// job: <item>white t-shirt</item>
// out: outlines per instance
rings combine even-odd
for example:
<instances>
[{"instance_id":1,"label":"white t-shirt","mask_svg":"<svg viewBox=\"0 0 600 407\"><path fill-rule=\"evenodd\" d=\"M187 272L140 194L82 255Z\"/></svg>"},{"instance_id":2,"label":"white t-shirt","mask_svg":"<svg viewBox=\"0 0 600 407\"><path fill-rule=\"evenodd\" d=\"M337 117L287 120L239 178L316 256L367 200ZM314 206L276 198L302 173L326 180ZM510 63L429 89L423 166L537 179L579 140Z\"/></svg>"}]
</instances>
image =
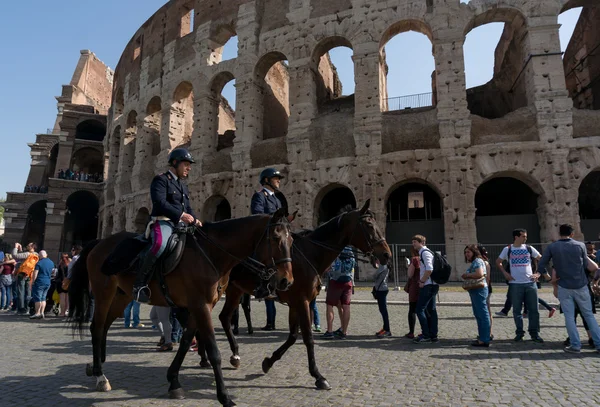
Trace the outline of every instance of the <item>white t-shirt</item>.
<instances>
[{"instance_id":1,"label":"white t-shirt","mask_svg":"<svg viewBox=\"0 0 600 407\"><path fill-rule=\"evenodd\" d=\"M499 257L502 260L509 260L510 264L510 274L515 279L508 282L511 284L518 284L531 283L531 277L533 273L532 266L531 257L526 245L517 246L511 245L510 261L508 258L508 247L504 248ZM533 247L529 245L534 259L539 257L540 253Z\"/></svg>"},{"instance_id":2,"label":"white t-shirt","mask_svg":"<svg viewBox=\"0 0 600 407\"><path fill-rule=\"evenodd\" d=\"M433 264L434 256L425 245L419 251L420 275L421 282L426 271L433 271ZM425 285L433 284L438 285L429 277L424 284Z\"/></svg>"}]
</instances>

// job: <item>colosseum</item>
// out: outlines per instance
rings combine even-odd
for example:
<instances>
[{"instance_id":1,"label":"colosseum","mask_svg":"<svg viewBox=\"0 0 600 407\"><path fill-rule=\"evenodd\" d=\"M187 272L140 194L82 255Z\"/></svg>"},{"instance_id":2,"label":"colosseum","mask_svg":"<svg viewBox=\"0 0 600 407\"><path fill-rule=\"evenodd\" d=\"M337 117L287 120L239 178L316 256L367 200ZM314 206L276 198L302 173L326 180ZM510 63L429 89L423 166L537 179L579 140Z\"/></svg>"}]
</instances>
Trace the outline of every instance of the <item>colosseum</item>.
<instances>
[{"instance_id":1,"label":"colosseum","mask_svg":"<svg viewBox=\"0 0 600 407\"><path fill-rule=\"evenodd\" d=\"M446 253L453 264L462 264L462 251L466 243L507 244L512 228L527 227L531 243L544 244L555 238L558 223L575 224L579 238L595 240L600 229L600 11L597 0L427 0L170 0L141 27L127 45L113 74L92 54L84 52L72 83L63 88L56 128L32 144L32 167L28 184L46 186L43 192L9 193L7 207L7 240L38 240L55 255L72 243L125 230L143 230L151 205L148 188L153 175L165 170L168 152L178 146L187 146L198 161L188 181L196 211L207 221L248 215L251 195L259 188L258 174L265 166L279 167L287 176L281 188L289 207L300 211L297 227L311 228L335 215L341 206L371 200L371 206L398 256L415 232L427 235L430 245ZM394 36L411 30L426 35L430 41L435 62L431 93L415 105L387 93L386 45ZM495 22L506 23L496 51L494 76L487 84L467 90L463 47L467 34L478 27ZM355 94L342 97L340 80L328 52L341 45L353 50ZM584 7L564 56L560 48L558 15L575 7ZM105 175L98 184L67 179L58 172L67 168ZM223 47L233 36L238 38L237 58L222 60ZM225 85L235 79L235 111L221 94Z\"/></svg>"}]
</instances>

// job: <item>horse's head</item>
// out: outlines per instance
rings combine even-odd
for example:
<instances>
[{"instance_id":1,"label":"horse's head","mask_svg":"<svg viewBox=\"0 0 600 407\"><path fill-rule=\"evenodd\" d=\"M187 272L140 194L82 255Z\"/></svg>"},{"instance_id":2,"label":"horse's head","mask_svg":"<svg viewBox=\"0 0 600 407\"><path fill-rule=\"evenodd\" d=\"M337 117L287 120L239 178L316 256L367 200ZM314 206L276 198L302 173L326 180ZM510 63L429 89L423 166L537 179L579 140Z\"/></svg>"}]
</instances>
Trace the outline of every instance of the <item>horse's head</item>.
<instances>
[{"instance_id":1,"label":"horse's head","mask_svg":"<svg viewBox=\"0 0 600 407\"><path fill-rule=\"evenodd\" d=\"M391 258L392 254L383 234L376 222L374 214L369 210L370 200L367 200L363 207L359 210L354 210L343 215L346 224L347 230L351 233L350 244L355 247L371 256L372 263L375 263L376 258L380 264L387 264Z\"/></svg>"},{"instance_id":2,"label":"horse's head","mask_svg":"<svg viewBox=\"0 0 600 407\"><path fill-rule=\"evenodd\" d=\"M276 271L269 280L269 286L277 290L284 291L288 289L293 283L291 249L293 241L290 224L290 219L293 220L293 216L288 218L287 209L281 209L271 216L266 227L265 237L257 249L257 258L269 267Z\"/></svg>"}]
</instances>

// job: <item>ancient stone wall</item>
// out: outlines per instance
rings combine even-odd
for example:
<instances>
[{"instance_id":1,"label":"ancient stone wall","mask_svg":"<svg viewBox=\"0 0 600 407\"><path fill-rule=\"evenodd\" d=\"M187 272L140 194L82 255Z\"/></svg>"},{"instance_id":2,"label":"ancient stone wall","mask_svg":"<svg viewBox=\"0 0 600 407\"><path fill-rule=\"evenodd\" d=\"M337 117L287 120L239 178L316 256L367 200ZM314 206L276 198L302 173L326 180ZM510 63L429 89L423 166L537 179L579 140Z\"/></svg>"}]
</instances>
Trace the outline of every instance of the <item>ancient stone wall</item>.
<instances>
[{"instance_id":1,"label":"ancient stone wall","mask_svg":"<svg viewBox=\"0 0 600 407\"><path fill-rule=\"evenodd\" d=\"M453 264L461 264L464 244L477 242L475 194L479 186L495 177L511 177L526 183L538 196L538 216L544 243L554 238L558 221L579 225L577 202L580 180L600 166L596 137L574 123L571 100L565 85L565 73L560 53L557 18L560 11L582 4L582 0L473 0L467 4L448 0L391 0L387 1L347 0L324 1L310 0L187 1L173 0L164 6L131 38L116 69L109 136L110 156L103 211L104 234L135 227L134 220L141 207L150 208L147 185L138 182L145 171L127 171L137 159L128 145L135 136L128 119L134 111L138 128L150 99L157 97L162 101L161 151L155 158L154 173L165 170L167 151L187 141L199 162L188 181L195 209L204 214L218 195L230 201L233 216L248 215L251 194L259 187L257 176L265 165L277 166L288 175L281 188L292 208L301 210L297 227L314 227L321 199L334 185L349 187L359 204L370 198L381 227L385 224L387 200L394 189L410 180L430 185L442 198L446 249ZM386 114L386 68L383 47L396 34L411 30L421 32L431 39L435 65L434 109ZM519 98L500 119L490 120L469 112L464 69L463 45L466 35L475 28L490 22L508 23L502 41L497 50L496 82L515 89ZM355 72L355 96L333 100L324 110L319 108L320 57L335 45L352 46ZM217 97L225 82L236 78L235 138L231 147L217 151L219 105ZM233 34L238 36L238 58L221 62L222 47ZM180 27L190 9L194 10L194 32L186 35ZM215 88L215 79L228 79L223 83ZM585 136L574 139L574 129ZM275 67L276 73L271 77L266 73Z\"/></svg>"}]
</instances>

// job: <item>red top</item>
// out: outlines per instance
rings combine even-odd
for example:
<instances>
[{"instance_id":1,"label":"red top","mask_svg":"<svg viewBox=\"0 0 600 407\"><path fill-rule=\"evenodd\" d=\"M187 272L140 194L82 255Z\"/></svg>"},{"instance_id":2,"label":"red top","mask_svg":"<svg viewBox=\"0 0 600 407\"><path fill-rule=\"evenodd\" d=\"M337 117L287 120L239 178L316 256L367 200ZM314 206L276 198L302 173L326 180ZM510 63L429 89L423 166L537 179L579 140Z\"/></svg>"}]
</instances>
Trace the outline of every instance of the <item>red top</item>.
<instances>
[{"instance_id":1,"label":"red top","mask_svg":"<svg viewBox=\"0 0 600 407\"><path fill-rule=\"evenodd\" d=\"M14 270L15 265L13 264L6 264L3 266L2 275L11 275Z\"/></svg>"},{"instance_id":2,"label":"red top","mask_svg":"<svg viewBox=\"0 0 600 407\"><path fill-rule=\"evenodd\" d=\"M418 257L412 257L411 262L415 269L413 276L409 281L409 302L417 302L419 294L420 266Z\"/></svg>"}]
</instances>

